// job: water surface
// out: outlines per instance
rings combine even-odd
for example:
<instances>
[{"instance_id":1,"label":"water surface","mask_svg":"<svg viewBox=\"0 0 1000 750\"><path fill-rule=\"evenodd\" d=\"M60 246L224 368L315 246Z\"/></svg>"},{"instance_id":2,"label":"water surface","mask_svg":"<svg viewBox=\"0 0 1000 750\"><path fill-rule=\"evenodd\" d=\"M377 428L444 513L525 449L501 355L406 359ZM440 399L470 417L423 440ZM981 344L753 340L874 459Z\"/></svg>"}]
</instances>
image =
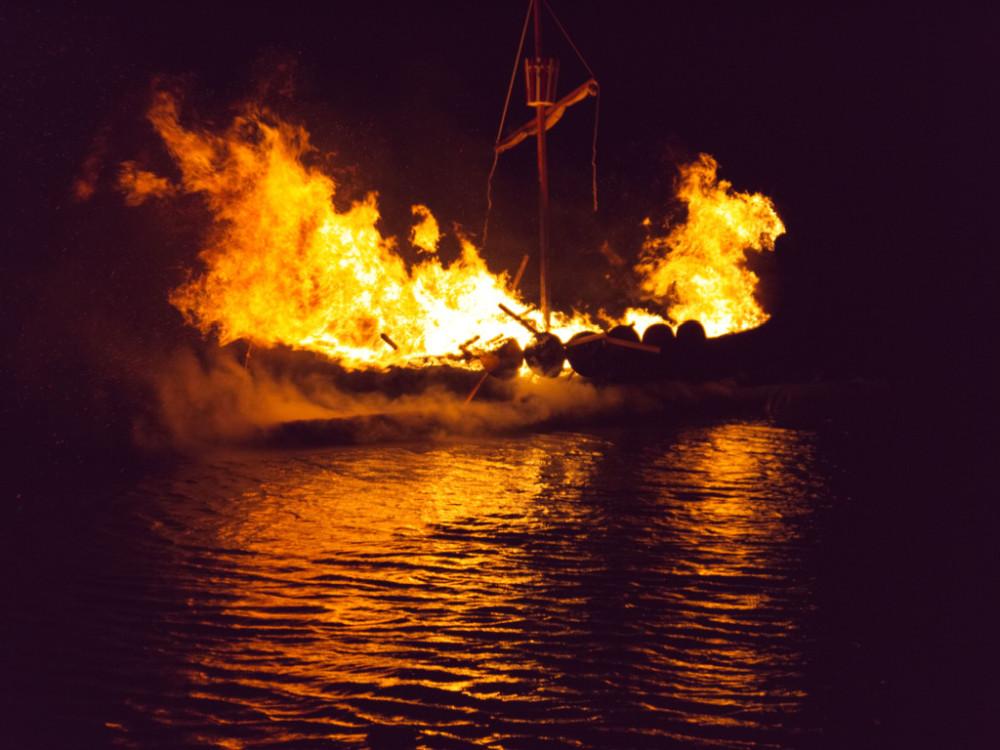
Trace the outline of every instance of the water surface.
<instances>
[{"instance_id":1,"label":"water surface","mask_svg":"<svg viewBox=\"0 0 1000 750\"><path fill-rule=\"evenodd\" d=\"M49 715L22 725L45 747L147 747L699 748L879 746L887 714L883 694L894 676L883 655L886 609L880 574L865 570L879 542L871 528L855 536L844 525L859 513L848 458L816 430L782 428L766 422L726 421L673 426L617 427L434 443L218 453L157 471L110 497L106 493L58 523L49 518L27 534L22 551L47 547L52 559L22 557L14 633L27 645L9 671L17 691L13 709Z\"/></svg>"}]
</instances>

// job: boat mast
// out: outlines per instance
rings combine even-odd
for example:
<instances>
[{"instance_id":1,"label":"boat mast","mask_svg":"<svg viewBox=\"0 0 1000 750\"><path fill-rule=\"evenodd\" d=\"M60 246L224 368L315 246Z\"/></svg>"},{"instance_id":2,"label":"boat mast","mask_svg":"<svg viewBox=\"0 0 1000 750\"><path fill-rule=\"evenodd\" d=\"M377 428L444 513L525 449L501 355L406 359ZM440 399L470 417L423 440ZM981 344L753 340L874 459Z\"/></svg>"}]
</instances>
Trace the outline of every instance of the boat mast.
<instances>
[{"instance_id":1,"label":"boat mast","mask_svg":"<svg viewBox=\"0 0 1000 750\"><path fill-rule=\"evenodd\" d=\"M529 106L536 107L538 176L539 182L539 258L540 280L540 304L545 332L550 328L550 298L547 274L547 263L549 252L549 207L546 138L546 111L555 88L556 60L543 60L541 46L541 0L533 0L535 57L534 64L536 90L533 98L531 92L532 64L528 63L527 69L529 81Z\"/></svg>"},{"instance_id":2,"label":"boat mast","mask_svg":"<svg viewBox=\"0 0 1000 750\"><path fill-rule=\"evenodd\" d=\"M534 18L534 57L525 57L524 62L526 81L527 106L535 108L535 117L502 139L499 134L495 145L494 169L497 155L534 135L537 143L537 163L539 186L539 248L540 304L543 320L543 331L532 330L536 337L545 339L556 338L550 334L551 299L548 272L548 261L550 241L546 130L557 122L567 108L589 96L597 96L600 88L593 77L556 102L556 88L559 64L557 59L542 57L541 28L541 7L543 0L531 0L523 29L517 57L520 58L530 21ZM510 94L509 90L504 109L505 120ZM515 280L520 280L522 274L519 269ZM502 118L500 129L502 134L504 125ZM596 208L596 182L595 178L595 212ZM511 90L515 80L512 75ZM595 146L596 142L596 121L595 117ZM590 68L581 60L590 73ZM536 336L542 332L547 336Z\"/></svg>"}]
</instances>

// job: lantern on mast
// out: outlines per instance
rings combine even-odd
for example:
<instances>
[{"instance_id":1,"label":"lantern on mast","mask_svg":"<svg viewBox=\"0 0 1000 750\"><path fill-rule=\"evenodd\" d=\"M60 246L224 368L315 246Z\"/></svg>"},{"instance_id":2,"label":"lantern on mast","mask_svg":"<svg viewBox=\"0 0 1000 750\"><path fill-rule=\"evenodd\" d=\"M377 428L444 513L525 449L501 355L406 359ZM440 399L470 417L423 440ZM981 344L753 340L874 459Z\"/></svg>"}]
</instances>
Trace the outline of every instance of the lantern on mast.
<instances>
[{"instance_id":1,"label":"lantern on mast","mask_svg":"<svg viewBox=\"0 0 1000 750\"><path fill-rule=\"evenodd\" d=\"M558 59L552 58L535 57L525 59L526 88L527 103L529 107L550 106L555 103L559 63Z\"/></svg>"}]
</instances>

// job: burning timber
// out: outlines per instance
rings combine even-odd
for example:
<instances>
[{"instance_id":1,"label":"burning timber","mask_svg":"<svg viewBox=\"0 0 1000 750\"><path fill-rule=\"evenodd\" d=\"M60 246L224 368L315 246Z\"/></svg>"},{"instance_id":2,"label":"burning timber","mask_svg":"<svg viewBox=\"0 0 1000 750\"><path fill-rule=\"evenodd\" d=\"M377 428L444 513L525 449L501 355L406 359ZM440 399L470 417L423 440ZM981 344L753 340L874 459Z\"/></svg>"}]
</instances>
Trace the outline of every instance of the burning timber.
<instances>
[{"instance_id":1,"label":"burning timber","mask_svg":"<svg viewBox=\"0 0 1000 750\"><path fill-rule=\"evenodd\" d=\"M525 254L514 277L491 271L470 238L458 237L459 251L447 265L437 254L441 232L426 206L414 205L408 255L400 253L403 241L382 234L376 193L348 205L334 200L338 184L320 168L307 166L308 132L256 107L240 115L226 132L184 127L176 96L158 91L148 116L179 168L180 179L162 178L133 163L123 164L120 185L130 205L186 193L200 195L216 219L199 256L204 267L171 292L170 301L188 323L226 348L252 342L253 356L233 358L242 375L226 380L255 388L257 367L262 381L281 383L284 367L294 379L311 369L307 392L320 380L332 390L298 413L258 414L253 424L288 423L276 432L335 440L395 430L402 435L425 429L467 430L473 413L499 403L513 406L498 422L501 426L554 424L572 414L633 416L696 410L768 413L776 383L806 383L818 373L799 337L769 318L756 299L757 278L747 267L745 251L764 255L785 230L768 197L731 191L731 184L716 178L716 161L706 154L680 167L671 223L642 222L648 234L631 267L605 242L599 251L611 265L616 302L627 299L650 308L629 309L598 324L587 315L555 308L549 284L565 272L551 263L546 137L569 107L598 98L599 88L593 76L561 98L556 93L557 62L541 51L540 17L543 3L533 2L527 21L534 17L535 49L522 68L532 120L504 136L503 122L493 149L495 157L521 143L536 143L538 180L538 247ZM528 300L518 287L529 265L538 272L538 300ZM378 396L357 403L329 405L343 394ZM332 414L332 420L301 418L304 412ZM455 404L466 409L461 417L443 414ZM432 415L441 393L442 413ZM220 400L244 398L227 392Z\"/></svg>"},{"instance_id":2,"label":"burning timber","mask_svg":"<svg viewBox=\"0 0 1000 750\"><path fill-rule=\"evenodd\" d=\"M868 419L886 409L889 392L885 381L845 377L817 379L818 371L806 366L801 348L778 325L768 324L752 331L709 339L698 336L696 326L683 327L660 352L608 343L627 335L623 330L579 337L589 349L581 361L593 369L590 377L564 372L560 378L531 377L483 378L478 371L447 364L388 368L383 371L347 370L324 357L301 351L269 349L252 356L248 369L252 379L286 383L305 394L318 382L322 401L332 391L343 404L328 416L262 422L241 440L249 446L296 447L423 441L542 430L577 429L617 425L646 426L678 424L695 419L771 419L778 424L811 426L831 420L843 424Z\"/></svg>"}]
</instances>

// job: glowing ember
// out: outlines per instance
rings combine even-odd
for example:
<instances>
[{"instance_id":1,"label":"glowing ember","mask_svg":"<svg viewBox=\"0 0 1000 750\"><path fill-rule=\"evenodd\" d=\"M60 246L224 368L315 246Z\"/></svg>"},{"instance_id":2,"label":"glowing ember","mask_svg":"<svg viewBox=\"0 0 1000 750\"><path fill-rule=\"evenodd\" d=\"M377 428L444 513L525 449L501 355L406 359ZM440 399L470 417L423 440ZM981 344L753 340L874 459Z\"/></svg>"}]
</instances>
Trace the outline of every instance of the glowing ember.
<instances>
[{"instance_id":1,"label":"glowing ember","mask_svg":"<svg viewBox=\"0 0 1000 750\"><path fill-rule=\"evenodd\" d=\"M763 324L769 317L756 302L754 295L758 279L745 265L747 250L772 251L775 239L785 232L769 198L759 194L733 193L729 182L716 180L717 162L710 156L702 154L699 160L682 168L682 182L678 195L687 205L687 222L672 228L667 236L650 238L644 245L642 259L636 268L643 278L641 289L648 297L666 305L672 318L678 323L690 319L701 320L709 337L749 329Z\"/></svg>"}]
</instances>

